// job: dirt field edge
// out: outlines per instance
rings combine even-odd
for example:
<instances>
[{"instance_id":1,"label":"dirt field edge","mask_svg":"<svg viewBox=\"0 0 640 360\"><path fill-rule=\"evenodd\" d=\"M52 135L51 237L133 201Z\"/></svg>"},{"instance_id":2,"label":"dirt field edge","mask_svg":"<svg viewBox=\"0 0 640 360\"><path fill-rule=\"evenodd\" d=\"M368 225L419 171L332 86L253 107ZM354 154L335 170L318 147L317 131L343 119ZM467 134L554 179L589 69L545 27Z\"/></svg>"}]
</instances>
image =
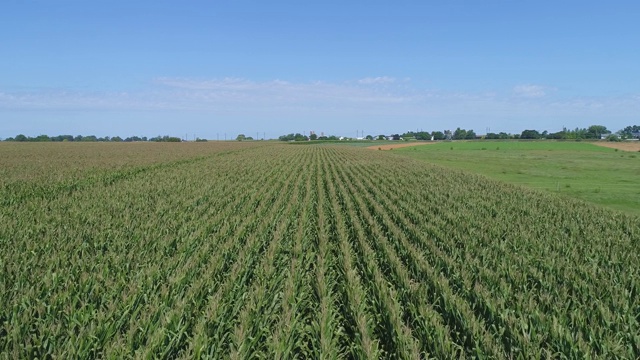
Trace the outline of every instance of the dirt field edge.
<instances>
[{"instance_id":1,"label":"dirt field edge","mask_svg":"<svg viewBox=\"0 0 640 360\"><path fill-rule=\"evenodd\" d=\"M624 142L594 142L594 144L599 146L622 150L625 151L629 151L636 152L640 151L640 141L628 141Z\"/></svg>"}]
</instances>

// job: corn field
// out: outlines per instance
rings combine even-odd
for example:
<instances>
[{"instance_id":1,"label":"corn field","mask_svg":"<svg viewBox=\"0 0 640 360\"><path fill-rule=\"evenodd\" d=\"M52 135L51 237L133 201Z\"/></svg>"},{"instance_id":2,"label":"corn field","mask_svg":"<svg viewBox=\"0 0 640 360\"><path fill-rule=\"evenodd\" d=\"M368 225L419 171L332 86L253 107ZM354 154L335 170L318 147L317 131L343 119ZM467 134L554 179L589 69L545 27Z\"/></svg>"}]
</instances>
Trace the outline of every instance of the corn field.
<instances>
[{"instance_id":1,"label":"corn field","mask_svg":"<svg viewBox=\"0 0 640 360\"><path fill-rule=\"evenodd\" d=\"M385 152L349 147L230 143L169 144L0 144L0 359L39 358L256 358L275 359L400 358L404 359L447 358L636 358L640 357L640 219L551 194L532 191Z\"/></svg>"}]
</instances>

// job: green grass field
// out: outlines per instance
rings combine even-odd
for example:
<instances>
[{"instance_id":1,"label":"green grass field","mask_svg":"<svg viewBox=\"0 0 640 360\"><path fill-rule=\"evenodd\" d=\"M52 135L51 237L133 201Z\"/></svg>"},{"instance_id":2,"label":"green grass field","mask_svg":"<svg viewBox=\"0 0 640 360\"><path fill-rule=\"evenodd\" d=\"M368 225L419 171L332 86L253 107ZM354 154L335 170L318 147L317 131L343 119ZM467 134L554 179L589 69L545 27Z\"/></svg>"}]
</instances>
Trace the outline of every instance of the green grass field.
<instances>
[{"instance_id":1,"label":"green grass field","mask_svg":"<svg viewBox=\"0 0 640 360\"><path fill-rule=\"evenodd\" d=\"M470 142L446 142L430 145L396 149L393 153L406 155L440 165L474 172L491 178L573 197L630 213L640 215L640 154L635 152L618 151L589 143L575 142L531 141L474 141Z\"/></svg>"}]
</instances>

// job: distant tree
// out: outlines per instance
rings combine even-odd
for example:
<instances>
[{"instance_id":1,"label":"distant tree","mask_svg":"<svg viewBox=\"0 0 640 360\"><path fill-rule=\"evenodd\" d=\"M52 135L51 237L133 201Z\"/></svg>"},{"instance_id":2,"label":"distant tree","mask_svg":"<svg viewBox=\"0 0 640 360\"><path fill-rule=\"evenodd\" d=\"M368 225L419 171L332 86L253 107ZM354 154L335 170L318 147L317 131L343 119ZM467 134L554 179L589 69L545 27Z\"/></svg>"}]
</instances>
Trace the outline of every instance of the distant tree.
<instances>
[{"instance_id":1,"label":"distant tree","mask_svg":"<svg viewBox=\"0 0 640 360\"><path fill-rule=\"evenodd\" d=\"M458 127L453 133L453 139L456 140L466 139L467 137L467 131Z\"/></svg>"},{"instance_id":2,"label":"distant tree","mask_svg":"<svg viewBox=\"0 0 640 360\"><path fill-rule=\"evenodd\" d=\"M373 136L372 135L368 135L364 138L367 140L373 140Z\"/></svg>"},{"instance_id":3,"label":"distant tree","mask_svg":"<svg viewBox=\"0 0 640 360\"><path fill-rule=\"evenodd\" d=\"M115 142L122 142L123 140L122 138L118 136L113 136L115 137L112 137L110 141Z\"/></svg>"},{"instance_id":4,"label":"distant tree","mask_svg":"<svg viewBox=\"0 0 640 360\"><path fill-rule=\"evenodd\" d=\"M74 137L74 141L82 141L83 137L82 135L78 135Z\"/></svg>"},{"instance_id":5,"label":"distant tree","mask_svg":"<svg viewBox=\"0 0 640 360\"><path fill-rule=\"evenodd\" d=\"M489 139L487 140L494 139L499 139L499 135L495 133L490 132L485 135L485 139Z\"/></svg>"},{"instance_id":6,"label":"distant tree","mask_svg":"<svg viewBox=\"0 0 640 360\"><path fill-rule=\"evenodd\" d=\"M237 141L242 141L246 140L246 136L243 134L239 134L236 138Z\"/></svg>"},{"instance_id":7,"label":"distant tree","mask_svg":"<svg viewBox=\"0 0 640 360\"><path fill-rule=\"evenodd\" d=\"M88 136L84 136L82 139L83 142L96 142L98 140L96 136L94 135L90 135Z\"/></svg>"},{"instance_id":8,"label":"distant tree","mask_svg":"<svg viewBox=\"0 0 640 360\"><path fill-rule=\"evenodd\" d=\"M577 127L573 130L565 130L565 138L568 139L577 140L586 139L588 135L588 130L584 128L579 128Z\"/></svg>"},{"instance_id":9,"label":"distant tree","mask_svg":"<svg viewBox=\"0 0 640 360\"><path fill-rule=\"evenodd\" d=\"M624 128L618 131L617 133L622 139L626 139L633 138L635 133L636 134L640 133L640 125L630 125L632 126L627 126Z\"/></svg>"},{"instance_id":10,"label":"distant tree","mask_svg":"<svg viewBox=\"0 0 640 360\"><path fill-rule=\"evenodd\" d=\"M69 141L73 141L74 139L75 138L71 135L58 135L50 138L52 142L53 141L56 142Z\"/></svg>"},{"instance_id":11,"label":"distant tree","mask_svg":"<svg viewBox=\"0 0 640 360\"><path fill-rule=\"evenodd\" d=\"M394 141L400 140L401 136L398 134L392 134L391 136L391 140L396 140Z\"/></svg>"},{"instance_id":12,"label":"distant tree","mask_svg":"<svg viewBox=\"0 0 640 360\"><path fill-rule=\"evenodd\" d=\"M195 141L198 142L205 142L209 141L206 139L198 138L197 137Z\"/></svg>"},{"instance_id":13,"label":"distant tree","mask_svg":"<svg viewBox=\"0 0 640 360\"><path fill-rule=\"evenodd\" d=\"M566 128L562 128L564 129L560 132L559 132L562 137L562 139L574 139L576 138L576 134L575 131L570 130Z\"/></svg>"},{"instance_id":14,"label":"distant tree","mask_svg":"<svg viewBox=\"0 0 640 360\"><path fill-rule=\"evenodd\" d=\"M328 140L333 141L339 140L339 138L338 137L334 135L330 135L328 138Z\"/></svg>"},{"instance_id":15,"label":"distant tree","mask_svg":"<svg viewBox=\"0 0 640 360\"><path fill-rule=\"evenodd\" d=\"M619 137L615 134L609 134L606 138L607 141L614 142L619 142L621 141L620 137Z\"/></svg>"},{"instance_id":16,"label":"distant tree","mask_svg":"<svg viewBox=\"0 0 640 360\"><path fill-rule=\"evenodd\" d=\"M41 142L48 142L52 140L46 135L38 135L34 140L34 141Z\"/></svg>"},{"instance_id":17,"label":"distant tree","mask_svg":"<svg viewBox=\"0 0 640 360\"><path fill-rule=\"evenodd\" d=\"M428 132L424 131L419 131L413 132L415 131L409 131L399 136L406 140L412 139L421 140L430 140L431 136L432 135Z\"/></svg>"},{"instance_id":18,"label":"distant tree","mask_svg":"<svg viewBox=\"0 0 640 360\"><path fill-rule=\"evenodd\" d=\"M318 138L317 134L313 133L311 135L310 133L309 139L312 140L317 140Z\"/></svg>"},{"instance_id":19,"label":"distant tree","mask_svg":"<svg viewBox=\"0 0 640 360\"><path fill-rule=\"evenodd\" d=\"M25 135L21 134L20 134L15 137L15 141L22 142L28 141L28 139Z\"/></svg>"},{"instance_id":20,"label":"distant tree","mask_svg":"<svg viewBox=\"0 0 640 360\"><path fill-rule=\"evenodd\" d=\"M588 139L600 139L602 135L610 134L611 132L605 127L607 126L599 125L591 125L587 130L585 136Z\"/></svg>"},{"instance_id":21,"label":"distant tree","mask_svg":"<svg viewBox=\"0 0 640 360\"><path fill-rule=\"evenodd\" d=\"M409 131L400 135L403 139L408 140L412 139L421 140L430 140L431 135L427 132L421 131L412 132L414 131Z\"/></svg>"},{"instance_id":22,"label":"distant tree","mask_svg":"<svg viewBox=\"0 0 640 360\"><path fill-rule=\"evenodd\" d=\"M306 141L310 139L308 137L304 135L299 133L294 133L296 134L291 133L291 134L279 136L279 140L284 141Z\"/></svg>"},{"instance_id":23,"label":"distant tree","mask_svg":"<svg viewBox=\"0 0 640 360\"><path fill-rule=\"evenodd\" d=\"M379 140L386 140L386 136L384 135L378 135L376 139Z\"/></svg>"},{"instance_id":24,"label":"distant tree","mask_svg":"<svg viewBox=\"0 0 640 360\"><path fill-rule=\"evenodd\" d=\"M445 135L443 132L439 131L432 131L431 133L431 137L435 140L445 140Z\"/></svg>"},{"instance_id":25,"label":"distant tree","mask_svg":"<svg viewBox=\"0 0 640 360\"><path fill-rule=\"evenodd\" d=\"M132 136L131 137L127 137L127 138L123 140L126 142L131 142L146 141L142 138L137 136Z\"/></svg>"},{"instance_id":26,"label":"distant tree","mask_svg":"<svg viewBox=\"0 0 640 360\"><path fill-rule=\"evenodd\" d=\"M521 139L540 139L541 135L540 134L537 130L525 130L521 133L520 138Z\"/></svg>"},{"instance_id":27,"label":"distant tree","mask_svg":"<svg viewBox=\"0 0 640 360\"><path fill-rule=\"evenodd\" d=\"M545 137L548 139L552 139L559 140L564 139L566 138L566 134L564 130L554 133L550 133Z\"/></svg>"},{"instance_id":28,"label":"distant tree","mask_svg":"<svg viewBox=\"0 0 640 360\"><path fill-rule=\"evenodd\" d=\"M472 130L468 130L466 134L466 139L475 139L476 137L476 133Z\"/></svg>"}]
</instances>

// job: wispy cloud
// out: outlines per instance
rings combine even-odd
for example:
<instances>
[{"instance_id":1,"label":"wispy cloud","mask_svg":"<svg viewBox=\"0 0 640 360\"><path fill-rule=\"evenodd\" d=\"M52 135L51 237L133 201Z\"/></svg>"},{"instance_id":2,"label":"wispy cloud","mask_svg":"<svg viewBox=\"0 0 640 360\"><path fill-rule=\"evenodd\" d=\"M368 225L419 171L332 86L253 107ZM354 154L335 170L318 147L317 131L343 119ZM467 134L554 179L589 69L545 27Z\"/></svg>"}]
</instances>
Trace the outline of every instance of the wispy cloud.
<instances>
[{"instance_id":1,"label":"wispy cloud","mask_svg":"<svg viewBox=\"0 0 640 360\"><path fill-rule=\"evenodd\" d=\"M161 99L156 97L149 93L107 92L100 92L94 91L88 92L69 90L44 90L40 91L0 92L0 109L42 110L53 109L103 109L107 110L120 109L159 109L166 108L168 104Z\"/></svg>"},{"instance_id":2,"label":"wispy cloud","mask_svg":"<svg viewBox=\"0 0 640 360\"><path fill-rule=\"evenodd\" d=\"M291 83L277 79L260 83L240 78L204 79L182 78L160 77L153 80L155 83L171 87L195 90L236 90L240 91L253 90L257 88L261 88L279 86L286 86Z\"/></svg>"},{"instance_id":3,"label":"wispy cloud","mask_svg":"<svg viewBox=\"0 0 640 360\"><path fill-rule=\"evenodd\" d=\"M383 76L381 77L368 77L358 80L359 85L360 84L368 85L377 84L387 84L396 82L396 78L387 76Z\"/></svg>"},{"instance_id":4,"label":"wispy cloud","mask_svg":"<svg viewBox=\"0 0 640 360\"><path fill-rule=\"evenodd\" d=\"M236 78L210 79L203 80L179 78L157 78L154 82L168 88L172 91L179 90L184 98L197 98L208 101L214 101L218 100L234 102L239 101L254 103L269 103L273 104L290 103L298 104L307 103L313 104L330 102L343 104L352 103L393 103L409 101L412 97L397 91L380 91L376 86L360 86L361 82L357 84L324 82L320 81L295 83L278 79L270 81L259 82ZM371 82L366 85L375 85L389 82L389 80L378 82Z\"/></svg>"},{"instance_id":5,"label":"wispy cloud","mask_svg":"<svg viewBox=\"0 0 640 360\"><path fill-rule=\"evenodd\" d=\"M205 79L161 77L151 80L151 87L145 90L121 92L66 90L62 89L50 90L0 91L0 109L43 110L49 109L144 110L220 111L221 110L242 113L249 109L276 111L284 109L295 109L299 111L312 111L332 109L353 112L361 109L366 113L377 108L420 101L423 94L398 88L391 88L374 83L363 85L358 82L326 82L322 81L300 82L293 82L282 80L256 81L238 78Z\"/></svg>"},{"instance_id":6,"label":"wispy cloud","mask_svg":"<svg viewBox=\"0 0 640 360\"><path fill-rule=\"evenodd\" d=\"M517 96L525 98L541 98L546 96L548 91L552 90L552 88L547 87L539 85L527 84L518 85L513 88L513 93Z\"/></svg>"}]
</instances>

